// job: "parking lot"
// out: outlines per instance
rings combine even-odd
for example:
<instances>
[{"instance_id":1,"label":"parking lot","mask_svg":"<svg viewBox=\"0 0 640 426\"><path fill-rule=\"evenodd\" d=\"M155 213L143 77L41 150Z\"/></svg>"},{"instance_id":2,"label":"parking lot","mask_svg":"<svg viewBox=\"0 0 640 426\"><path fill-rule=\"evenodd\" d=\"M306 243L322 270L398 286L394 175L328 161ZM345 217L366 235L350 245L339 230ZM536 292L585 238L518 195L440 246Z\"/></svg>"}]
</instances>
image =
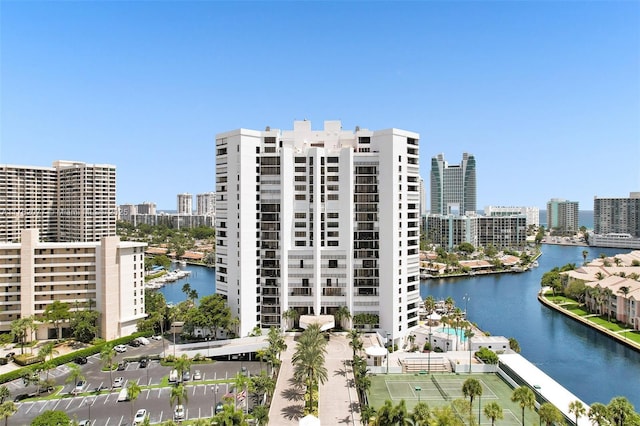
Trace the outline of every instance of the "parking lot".
<instances>
[{"instance_id":1,"label":"parking lot","mask_svg":"<svg viewBox=\"0 0 640 426\"><path fill-rule=\"evenodd\" d=\"M160 387L164 377L168 377L171 367L161 366L158 360L150 360L146 368L141 368L138 361L128 362L123 371L103 372L99 354L87 358L87 363L79 366L86 381L85 387L75 396L76 383L64 383L70 371L69 365L63 365L49 371L49 377L54 378L57 384L64 386L56 393L59 398L44 400L27 399L17 403L18 411L11 419L12 424L29 424L31 420L46 410L60 410L65 412L73 419L81 420L92 419L92 425L129 425L136 410L143 408L147 410L151 423L158 423L173 418L173 408L169 403L171 390L170 386ZM194 363L191 367L191 373L200 370L201 380L191 380L185 383L188 394L188 401L185 405L185 420L213 416L214 407L230 389L230 384L215 385L211 381L225 379L232 380L239 371L246 369L249 375L258 374L260 370L260 362L238 361L218 361L211 363ZM122 377L122 387L126 387L129 381L137 382L143 389L135 401L118 402L118 395L121 388L111 390L112 378ZM127 347L126 352L118 354L114 360L117 364L126 358L138 357L161 353L162 341L151 341L149 345L138 347ZM34 394L37 389L33 386L26 387L21 379L6 384L14 398L20 395ZM243 406L245 400L238 400L238 407Z\"/></svg>"}]
</instances>

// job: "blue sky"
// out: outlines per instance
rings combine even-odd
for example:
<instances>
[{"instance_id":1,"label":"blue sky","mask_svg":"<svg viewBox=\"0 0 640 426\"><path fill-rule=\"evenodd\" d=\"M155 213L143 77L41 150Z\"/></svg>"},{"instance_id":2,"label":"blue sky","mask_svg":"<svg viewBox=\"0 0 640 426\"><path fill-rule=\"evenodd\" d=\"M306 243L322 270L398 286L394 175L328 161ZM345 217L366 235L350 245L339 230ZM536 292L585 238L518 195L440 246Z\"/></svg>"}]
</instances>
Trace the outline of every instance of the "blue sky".
<instances>
[{"instance_id":1,"label":"blue sky","mask_svg":"<svg viewBox=\"0 0 640 426\"><path fill-rule=\"evenodd\" d=\"M291 129L295 119L310 119L314 128L323 128L323 120L342 120L343 129L398 127L420 133L421 174L428 183L430 158L441 152L452 165L460 162L463 151L473 153L477 159L478 205L527 205L543 207L551 197L579 201L581 209L592 210L594 196L623 197L640 189L640 1L349 2L79 1L0 1L0 163L48 166L57 159L116 164L118 176L118 203L156 202L160 209L175 209L177 192L199 193L215 190L215 134L242 127Z\"/></svg>"}]
</instances>

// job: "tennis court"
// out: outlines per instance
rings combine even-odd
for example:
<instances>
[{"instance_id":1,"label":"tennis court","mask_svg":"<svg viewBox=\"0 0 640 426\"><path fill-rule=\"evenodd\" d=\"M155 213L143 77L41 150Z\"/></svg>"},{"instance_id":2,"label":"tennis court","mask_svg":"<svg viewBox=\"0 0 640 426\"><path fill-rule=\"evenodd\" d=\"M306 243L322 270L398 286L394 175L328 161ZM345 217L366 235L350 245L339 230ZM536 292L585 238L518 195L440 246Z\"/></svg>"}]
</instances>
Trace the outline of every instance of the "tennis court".
<instances>
[{"instance_id":1,"label":"tennis court","mask_svg":"<svg viewBox=\"0 0 640 426\"><path fill-rule=\"evenodd\" d=\"M456 399L465 399L462 389L464 382L471 377L479 381L482 387L482 396L474 398L474 405L473 410L475 419L477 423L479 410L481 425L491 425L491 420L484 415L483 410L486 403L497 402L503 410L504 419L495 421L496 426L513 426L520 425L520 407L511 401L512 388L508 385L496 374L482 374L460 375L452 374L433 374L429 375L411 374L377 375L371 377L372 383L369 394L369 404L376 409L382 406L386 400L391 400L395 406L404 398L409 413L418 402L425 402L432 408L448 405ZM528 410L525 414L525 419L537 418L537 414Z\"/></svg>"}]
</instances>

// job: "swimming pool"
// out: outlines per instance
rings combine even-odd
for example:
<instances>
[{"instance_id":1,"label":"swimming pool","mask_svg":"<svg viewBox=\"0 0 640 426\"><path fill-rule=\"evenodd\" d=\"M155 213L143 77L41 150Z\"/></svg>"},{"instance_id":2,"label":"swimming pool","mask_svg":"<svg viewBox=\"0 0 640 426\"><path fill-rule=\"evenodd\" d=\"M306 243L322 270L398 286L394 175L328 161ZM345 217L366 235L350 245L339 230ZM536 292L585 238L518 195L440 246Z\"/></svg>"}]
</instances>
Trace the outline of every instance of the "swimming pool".
<instances>
[{"instance_id":1,"label":"swimming pool","mask_svg":"<svg viewBox=\"0 0 640 426\"><path fill-rule=\"evenodd\" d=\"M458 336L461 342L466 342L467 338L465 335L465 330L463 329L459 329L455 330L454 328L448 327L439 327L435 329L432 331L447 334L453 336Z\"/></svg>"}]
</instances>

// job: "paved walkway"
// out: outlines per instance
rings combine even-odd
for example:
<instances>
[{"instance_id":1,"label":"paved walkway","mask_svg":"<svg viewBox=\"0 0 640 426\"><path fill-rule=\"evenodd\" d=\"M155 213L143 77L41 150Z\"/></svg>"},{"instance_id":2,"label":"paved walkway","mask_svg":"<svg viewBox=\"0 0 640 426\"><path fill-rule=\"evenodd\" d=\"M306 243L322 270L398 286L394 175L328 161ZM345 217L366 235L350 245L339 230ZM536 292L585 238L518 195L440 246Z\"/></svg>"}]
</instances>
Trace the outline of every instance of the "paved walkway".
<instances>
[{"instance_id":1,"label":"paved walkway","mask_svg":"<svg viewBox=\"0 0 640 426\"><path fill-rule=\"evenodd\" d=\"M351 368L344 362L351 359L352 353L345 336L332 334L327 346L327 354L325 360L325 364L328 374L328 381L319 388L319 416L322 425L347 425L356 426L360 425L359 406ZM287 349L282 355L282 364L269 414L270 424L279 425L298 425L299 419L303 417L304 399L304 389L296 387L293 382L293 367L291 360L296 344L292 336L286 336Z\"/></svg>"}]
</instances>

